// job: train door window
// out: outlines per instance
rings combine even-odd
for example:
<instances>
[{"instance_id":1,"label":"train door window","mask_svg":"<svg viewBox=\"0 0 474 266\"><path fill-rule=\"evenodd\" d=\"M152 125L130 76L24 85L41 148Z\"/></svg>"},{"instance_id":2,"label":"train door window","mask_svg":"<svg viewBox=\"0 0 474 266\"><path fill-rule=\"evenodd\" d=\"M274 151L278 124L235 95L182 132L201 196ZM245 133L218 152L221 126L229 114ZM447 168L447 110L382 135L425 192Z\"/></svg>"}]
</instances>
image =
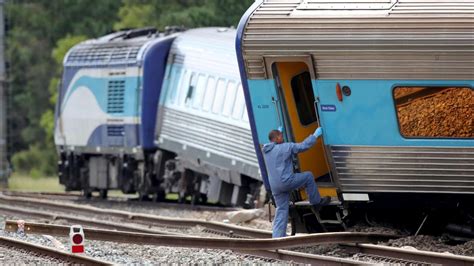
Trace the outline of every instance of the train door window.
<instances>
[{"instance_id":1,"label":"train door window","mask_svg":"<svg viewBox=\"0 0 474 266\"><path fill-rule=\"evenodd\" d=\"M226 93L223 110L223 115L225 116L229 116L231 113L234 106L235 101L236 97L237 87L234 81L229 81L226 88Z\"/></svg>"},{"instance_id":2,"label":"train door window","mask_svg":"<svg viewBox=\"0 0 474 266\"><path fill-rule=\"evenodd\" d=\"M222 109L222 105L224 100L225 94L225 82L223 79L219 79L217 83L217 86L213 104L212 111L214 113L220 113Z\"/></svg>"},{"instance_id":3,"label":"train door window","mask_svg":"<svg viewBox=\"0 0 474 266\"><path fill-rule=\"evenodd\" d=\"M469 87L458 87L454 86L446 87L434 87L415 86L411 87L397 87L393 89L393 94L400 132L403 137L410 138L474 138L474 90Z\"/></svg>"},{"instance_id":4,"label":"train door window","mask_svg":"<svg viewBox=\"0 0 474 266\"><path fill-rule=\"evenodd\" d=\"M242 113L245 106L245 102L242 85L240 83L237 90L237 95L233 111L232 116L232 118L236 119L240 119L242 117Z\"/></svg>"},{"instance_id":5,"label":"train door window","mask_svg":"<svg viewBox=\"0 0 474 266\"><path fill-rule=\"evenodd\" d=\"M197 79L197 82L195 90L195 95L193 103L193 107L197 109L197 108L201 108L203 100L205 90L206 82L206 76L205 76L202 74L200 74Z\"/></svg>"},{"instance_id":6,"label":"train door window","mask_svg":"<svg viewBox=\"0 0 474 266\"><path fill-rule=\"evenodd\" d=\"M206 87L206 89L203 102L203 109L204 111L208 111L211 109L212 105L212 104L216 90L216 82L215 78L210 76L208 79Z\"/></svg>"},{"instance_id":7,"label":"train door window","mask_svg":"<svg viewBox=\"0 0 474 266\"><path fill-rule=\"evenodd\" d=\"M197 78L195 73L192 73L189 82L188 89L186 94L185 103L185 104L189 103L193 99L195 87L196 87L196 82Z\"/></svg>"},{"instance_id":8,"label":"train door window","mask_svg":"<svg viewBox=\"0 0 474 266\"><path fill-rule=\"evenodd\" d=\"M316 113L314 107L314 103L315 99L313 90L312 89L310 73L306 71L302 73L293 77L291 81L291 85L292 91L295 101L298 116L302 125L305 126L309 125L317 121Z\"/></svg>"}]
</instances>

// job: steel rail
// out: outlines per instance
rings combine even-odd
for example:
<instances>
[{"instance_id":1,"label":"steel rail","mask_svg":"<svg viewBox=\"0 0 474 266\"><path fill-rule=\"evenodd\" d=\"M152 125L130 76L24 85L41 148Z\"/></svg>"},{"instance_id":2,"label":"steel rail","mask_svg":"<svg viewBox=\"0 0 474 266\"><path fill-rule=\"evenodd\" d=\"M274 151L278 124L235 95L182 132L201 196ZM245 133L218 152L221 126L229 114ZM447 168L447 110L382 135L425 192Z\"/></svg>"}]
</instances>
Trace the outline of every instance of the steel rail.
<instances>
[{"instance_id":1,"label":"steel rail","mask_svg":"<svg viewBox=\"0 0 474 266\"><path fill-rule=\"evenodd\" d=\"M87 256L70 253L64 251L51 248L35 244L20 240L2 236L0 236L0 245L2 245L24 250L38 254L58 259L62 261L69 262L74 264L89 265L113 265L112 263L98 259Z\"/></svg>"},{"instance_id":2,"label":"steel rail","mask_svg":"<svg viewBox=\"0 0 474 266\"><path fill-rule=\"evenodd\" d=\"M179 235L176 233L170 232L153 229L149 229L140 227L133 225L129 225L116 223L107 221L102 221L89 218L83 218L76 216L71 215L53 214L42 211L24 209L20 209L12 207L6 206L0 204L0 210L13 214L19 214L27 216L33 216L42 218L54 221L55 220L65 220L71 223L85 225L95 227L103 227L115 230L121 230L126 231L157 234L170 235Z\"/></svg>"},{"instance_id":3,"label":"steel rail","mask_svg":"<svg viewBox=\"0 0 474 266\"><path fill-rule=\"evenodd\" d=\"M396 258L406 260L413 260L432 264L455 265L474 265L474 257L465 256L441 253L435 252L415 250L404 249L393 247L369 244L361 244L357 243L352 245L344 244L343 247L349 250L366 254L387 257Z\"/></svg>"},{"instance_id":4,"label":"steel rail","mask_svg":"<svg viewBox=\"0 0 474 266\"><path fill-rule=\"evenodd\" d=\"M234 225L211 221L207 221L198 219L178 218L173 218L147 214L134 213L118 210L106 210L89 206L79 206L74 204L64 203L59 203L51 201L34 199L36 200L19 197L13 197L0 194L0 202L9 203L9 204L13 203L24 206L33 206L43 208L47 208L64 212L81 212L88 216L93 215L101 215L129 220L137 223L141 223L147 225L158 225L176 228L200 226L212 231L219 232L225 235L229 235L245 237L264 238L271 238L271 231L256 229Z\"/></svg>"},{"instance_id":5,"label":"steel rail","mask_svg":"<svg viewBox=\"0 0 474 266\"><path fill-rule=\"evenodd\" d=\"M237 250L272 250L288 248L311 246L317 244L344 243L366 243L384 241L396 237L390 234L383 234L352 232L329 233L313 234L272 239L264 238L245 239L198 237L194 236L170 235L163 235L118 231L101 229L83 228L87 239L148 245L171 246L177 247L192 248L224 249ZM70 227L66 226L25 222L24 227L25 233L55 235L64 236L69 233ZM5 225L5 231L16 232L18 229L17 221L6 220Z\"/></svg>"},{"instance_id":6,"label":"steel rail","mask_svg":"<svg viewBox=\"0 0 474 266\"><path fill-rule=\"evenodd\" d=\"M308 265L363 265L367 263L359 261L348 259L328 256L305 253L286 250L278 250L274 251L270 250L248 250L241 253L269 258L277 260L290 261L298 263L302 263Z\"/></svg>"},{"instance_id":7,"label":"steel rail","mask_svg":"<svg viewBox=\"0 0 474 266\"><path fill-rule=\"evenodd\" d=\"M86 202L101 202L122 203L142 205L146 204L150 206L157 207L176 208L187 209L197 211L218 211L216 212L235 211L239 208L233 207L215 206L211 204L203 205L202 204L198 205L182 204L171 200L169 201L140 201L138 197L128 196L108 196L107 199L95 198L94 197L87 199L82 195L78 193L70 192L37 192L15 191L4 190L0 191L3 195L15 197L21 197L45 199L48 200L55 199Z\"/></svg>"}]
</instances>

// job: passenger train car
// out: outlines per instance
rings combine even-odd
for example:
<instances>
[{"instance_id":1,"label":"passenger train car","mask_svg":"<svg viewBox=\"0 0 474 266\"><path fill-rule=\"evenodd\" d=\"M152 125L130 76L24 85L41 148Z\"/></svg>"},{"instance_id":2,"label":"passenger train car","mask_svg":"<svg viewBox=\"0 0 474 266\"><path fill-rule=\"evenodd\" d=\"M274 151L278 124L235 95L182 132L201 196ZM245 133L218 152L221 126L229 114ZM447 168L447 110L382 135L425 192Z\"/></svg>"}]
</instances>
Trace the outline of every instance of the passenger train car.
<instances>
[{"instance_id":1,"label":"passenger train car","mask_svg":"<svg viewBox=\"0 0 474 266\"><path fill-rule=\"evenodd\" d=\"M83 190L87 197L94 191L100 191L102 197L106 197L108 189L119 189L126 193L139 193L142 198L152 195L161 200L167 192L178 192L182 201L189 195L195 201L208 200L225 204L242 205L245 201L251 205L261 183L257 161L251 144L251 136L234 47L235 29L205 28L180 32L175 29L161 34L152 29L121 31L78 44L69 51L64 60L64 72L60 89L56 113L55 142L60 156L59 165L60 182L69 190Z\"/></svg>"},{"instance_id":2,"label":"passenger train car","mask_svg":"<svg viewBox=\"0 0 474 266\"><path fill-rule=\"evenodd\" d=\"M268 132L281 126L288 141L301 141L319 126L323 127L323 137L313 149L295 158L295 170L313 172L322 195L331 196L339 214L328 220L309 213L301 201L305 200L304 190L294 194L296 205L293 215L302 230L310 228L312 223L343 223L353 206L426 210L442 208L457 214L467 211L464 221L472 224L474 195L474 44L473 1L453 1L441 0L429 1L411 0L349 1L267 0L255 2L241 19L237 35L236 46L255 148L264 180L268 178L261 152L261 145L268 142ZM445 212L445 219L451 212Z\"/></svg>"},{"instance_id":3,"label":"passenger train car","mask_svg":"<svg viewBox=\"0 0 474 266\"><path fill-rule=\"evenodd\" d=\"M180 186L180 182L176 182L184 172L186 186L196 186L195 191L208 191L209 200L238 206L245 202L250 205L259 193L261 182L257 159L252 144L252 139L234 46L236 30L227 28L205 28L187 31L175 40L170 52L165 82L160 100L155 142L160 149L170 152L178 158L169 161L166 168L165 179L169 189Z\"/></svg>"}]
</instances>

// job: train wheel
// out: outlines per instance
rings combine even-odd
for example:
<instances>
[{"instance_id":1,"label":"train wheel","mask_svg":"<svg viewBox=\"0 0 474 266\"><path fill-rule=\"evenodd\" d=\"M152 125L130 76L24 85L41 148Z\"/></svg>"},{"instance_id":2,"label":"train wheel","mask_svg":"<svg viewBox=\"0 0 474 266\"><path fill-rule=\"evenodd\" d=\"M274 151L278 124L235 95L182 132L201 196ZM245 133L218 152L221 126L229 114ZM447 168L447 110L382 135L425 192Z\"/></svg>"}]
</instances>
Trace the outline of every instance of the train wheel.
<instances>
[{"instance_id":1,"label":"train wheel","mask_svg":"<svg viewBox=\"0 0 474 266\"><path fill-rule=\"evenodd\" d=\"M202 204L206 204L208 200L207 194L203 194L202 192L201 197L201 202Z\"/></svg>"},{"instance_id":2,"label":"train wheel","mask_svg":"<svg viewBox=\"0 0 474 266\"><path fill-rule=\"evenodd\" d=\"M148 193L147 193L143 191L139 191L138 193L139 199L139 201L149 201L150 199Z\"/></svg>"},{"instance_id":3,"label":"train wheel","mask_svg":"<svg viewBox=\"0 0 474 266\"><path fill-rule=\"evenodd\" d=\"M83 189L83 194L82 192L83 197L87 199L91 199L92 195L92 191L88 189Z\"/></svg>"},{"instance_id":4,"label":"train wheel","mask_svg":"<svg viewBox=\"0 0 474 266\"><path fill-rule=\"evenodd\" d=\"M153 201L156 202L161 202L165 200L166 196L166 192L164 190L160 190L154 194Z\"/></svg>"},{"instance_id":5,"label":"train wheel","mask_svg":"<svg viewBox=\"0 0 474 266\"><path fill-rule=\"evenodd\" d=\"M186 201L186 194L183 192L179 192L178 195L178 203L184 204Z\"/></svg>"},{"instance_id":6,"label":"train wheel","mask_svg":"<svg viewBox=\"0 0 474 266\"><path fill-rule=\"evenodd\" d=\"M102 189L99 191L99 195L101 199L107 199L108 190L106 189Z\"/></svg>"}]
</instances>

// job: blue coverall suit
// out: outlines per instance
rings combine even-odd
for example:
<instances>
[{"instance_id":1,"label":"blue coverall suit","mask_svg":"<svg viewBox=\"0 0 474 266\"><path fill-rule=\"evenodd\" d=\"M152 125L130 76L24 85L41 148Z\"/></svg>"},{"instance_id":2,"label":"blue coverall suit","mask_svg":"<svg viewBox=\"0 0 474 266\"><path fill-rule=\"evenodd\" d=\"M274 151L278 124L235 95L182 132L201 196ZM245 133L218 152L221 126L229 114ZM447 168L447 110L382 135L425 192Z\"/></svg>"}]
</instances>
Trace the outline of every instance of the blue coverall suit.
<instances>
[{"instance_id":1,"label":"blue coverall suit","mask_svg":"<svg viewBox=\"0 0 474 266\"><path fill-rule=\"evenodd\" d=\"M300 143L285 143L277 144L273 142L264 145L263 149L265 162L266 163L270 186L276 203L276 212L273 227L273 232L272 236L275 238L280 237L285 237L289 213L289 202L290 192L304 186L309 197L310 204L317 205L321 200L312 172L293 173L293 166L292 157L293 155L307 150L316 143L317 137L312 134Z\"/></svg>"}]
</instances>

